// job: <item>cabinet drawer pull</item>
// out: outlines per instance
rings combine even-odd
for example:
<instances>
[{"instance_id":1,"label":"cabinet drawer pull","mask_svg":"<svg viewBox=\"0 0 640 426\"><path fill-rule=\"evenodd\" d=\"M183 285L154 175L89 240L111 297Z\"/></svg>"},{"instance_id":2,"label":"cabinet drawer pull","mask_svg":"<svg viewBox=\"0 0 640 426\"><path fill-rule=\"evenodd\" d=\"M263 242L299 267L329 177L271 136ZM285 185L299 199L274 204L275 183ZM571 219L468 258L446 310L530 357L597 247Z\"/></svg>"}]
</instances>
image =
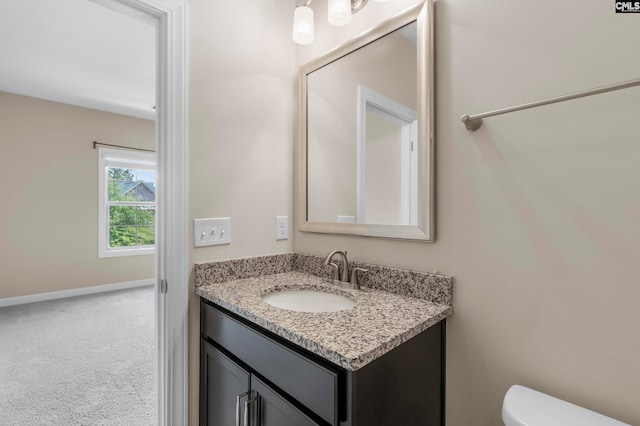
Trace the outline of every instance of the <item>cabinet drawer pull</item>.
<instances>
[{"instance_id":1,"label":"cabinet drawer pull","mask_svg":"<svg viewBox=\"0 0 640 426\"><path fill-rule=\"evenodd\" d=\"M244 396L248 395L248 391L240 394L239 393L236 397L236 425L234 426L241 426L240 422L241 420L241 414L240 401ZM247 425L246 410L245 412L245 426Z\"/></svg>"}]
</instances>

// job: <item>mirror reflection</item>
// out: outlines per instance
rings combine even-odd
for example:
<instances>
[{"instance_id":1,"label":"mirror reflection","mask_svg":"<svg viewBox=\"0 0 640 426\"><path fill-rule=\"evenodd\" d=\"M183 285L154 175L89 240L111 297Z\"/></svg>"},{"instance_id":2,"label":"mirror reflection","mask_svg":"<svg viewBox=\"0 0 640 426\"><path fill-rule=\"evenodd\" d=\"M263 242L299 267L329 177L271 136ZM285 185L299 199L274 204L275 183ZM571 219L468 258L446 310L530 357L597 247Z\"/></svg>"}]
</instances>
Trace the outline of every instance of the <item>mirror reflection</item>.
<instances>
[{"instance_id":1,"label":"mirror reflection","mask_svg":"<svg viewBox=\"0 0 640 426\"><path fill-rule=\"evenodd\" d=\"M307 101L308 221L401 225L417 225L418 199L417 84L416 22L413 22L312 72L307 75Z\"/></svg>"}]
</instances>

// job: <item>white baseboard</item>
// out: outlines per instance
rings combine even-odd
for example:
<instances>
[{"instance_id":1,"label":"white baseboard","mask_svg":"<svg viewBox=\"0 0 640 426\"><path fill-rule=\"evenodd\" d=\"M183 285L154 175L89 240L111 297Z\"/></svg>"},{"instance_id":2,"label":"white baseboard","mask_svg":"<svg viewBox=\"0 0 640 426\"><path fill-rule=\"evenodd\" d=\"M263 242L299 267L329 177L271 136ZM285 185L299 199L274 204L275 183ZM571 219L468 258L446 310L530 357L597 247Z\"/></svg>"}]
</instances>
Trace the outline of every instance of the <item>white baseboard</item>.
<instances>
[{"instance_id":1,"label":"white baseboard","mask_svg":"<svg viewBox=\"0 0 640 426\"><path fill-rule=\"evenodd\" d=\"M65 298L106 292L133 288L152 285L156 282L154 278L103 285L85 287L73 289L36 294L30 295L6 298L0 298L0 308L9 306L18 305Z\"/></svg>"}]
</instances>

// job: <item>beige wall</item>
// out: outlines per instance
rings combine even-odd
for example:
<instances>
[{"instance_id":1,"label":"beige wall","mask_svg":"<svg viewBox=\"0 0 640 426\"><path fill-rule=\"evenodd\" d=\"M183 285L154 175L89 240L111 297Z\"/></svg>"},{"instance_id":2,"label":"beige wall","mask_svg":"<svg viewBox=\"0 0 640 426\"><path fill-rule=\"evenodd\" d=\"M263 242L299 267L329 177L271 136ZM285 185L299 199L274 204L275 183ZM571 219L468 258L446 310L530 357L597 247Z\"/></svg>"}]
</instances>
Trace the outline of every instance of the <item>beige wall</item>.
<instances>
[{"instance_id":1,"label":"beige wall","mask_svg":"<svg viewBox=\"0 0 640 426\"><path fill-rule=\"evenodd\" d=\"M436 270L455 276L455 313L447 323L447 425L454 426L500 425L501 398L512 383L521 383L634 424L640 424L639 410L640 296L640 187L638 110L640 87L542 108L486 119L482 130L468 133L458 119L465 113L476 113L631 79L640 76L640 57L634 43L640 36L638 15L615 15L612 2L593 0L515 2L508 0L443 0L437 2L437 155L437 241L432 244L296 233L294 251L323 255L331 249L347 249L352 259L427 271ZM316 12L316 43L297 49L299 65L416 1L403 0L383 5L371 3L345 28L328 28L323 18L324 1L313 5Z\"/></svg>"},{"instance_id":2,"label":"beige wall","mask_svg":"<svg viewBox=\"0 0 640 426\"><path fill-rule=\"evenodd\" d=\"M98 155L91 145L94 140L109 143L153 149L155 142L154 122L135 118L0 92L0 192L3 200L0 212L0 269L1 273L0 298L20 296L92 286L154 278L154 255L98 259Z\"/></svg>"},{"instance_id":3,"label":"beige wall","mask_svg":"<svg viewBox=\"0 0 640 426\"><path fill-rule=\"evenodd\" d=\"M235 1L189 0L190 37L189 45L190 55L189 93L190 121L189 128L190 218L231 216L232 241L230 245L191 249L191 261L196 262L256 255L288 252L292 250L292 239L275 241L275 215L287 215L292 222L292 184L295 101L295 74L294 47L291 38L292 1L264 0L248 3ZM198 299L193 293L189 308L190 324L189 425L197 425L198 409L199 310Z\"/></svg>"}]
</instances>

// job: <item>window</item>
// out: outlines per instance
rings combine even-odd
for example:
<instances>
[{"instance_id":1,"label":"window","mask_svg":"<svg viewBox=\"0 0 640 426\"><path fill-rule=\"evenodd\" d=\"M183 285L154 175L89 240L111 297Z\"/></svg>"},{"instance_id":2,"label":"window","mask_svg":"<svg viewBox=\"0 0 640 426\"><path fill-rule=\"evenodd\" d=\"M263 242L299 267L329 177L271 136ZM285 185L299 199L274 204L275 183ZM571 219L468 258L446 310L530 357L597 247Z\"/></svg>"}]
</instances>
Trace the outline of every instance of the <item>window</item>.
<instances>
[{"instance_id":1,"label":"window","mask_svg":"<svg viewBox=\"0 0 640 426\"><path fill-rule=\"evenodd\" d=\"M99 257L106 257L151 254L155 252L156 196L156 167L155 154L99 147Z\"/></svg>"}]
</instances>

